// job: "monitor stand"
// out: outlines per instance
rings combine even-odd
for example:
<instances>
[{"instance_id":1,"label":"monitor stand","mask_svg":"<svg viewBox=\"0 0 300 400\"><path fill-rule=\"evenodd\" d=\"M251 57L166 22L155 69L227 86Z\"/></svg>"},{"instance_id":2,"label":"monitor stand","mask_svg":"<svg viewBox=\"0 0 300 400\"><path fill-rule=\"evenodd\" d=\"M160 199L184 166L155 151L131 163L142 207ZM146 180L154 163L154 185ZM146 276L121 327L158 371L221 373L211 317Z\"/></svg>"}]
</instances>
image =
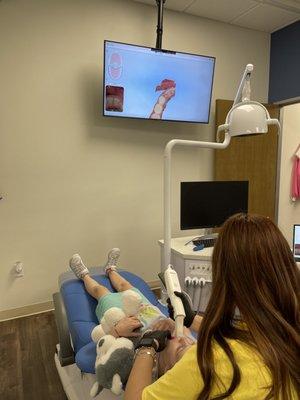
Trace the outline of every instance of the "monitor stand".
<instances>
[{"instance_id":1,"label":"monitor stand","mask_svg":"<svg viewBox=\"0 0 300 400\"><path fill-rule=\"evenodd\" d=\"M205 242L207 242L207 244L213 245L216 240L218 236L218 232L214 232L214 228L207 228L205 229L204 230L204 234L199 236L197 236L190 240L186 243L184 244L186 245L190 244L190 243L195 241L199 241L199 244L202 240L203 244ZM209 247L211 247L210 245Z\"/></svg>"},{"instance_id":2,"label":"monitor stand","mask_svg":"<svg viewBox=\"0 0 300 400\"><path fill-rule=\"evenodd\" d=\"M197 237L197 238L202 239L217 239L218 235L218 233L216 232L214 232L214 228L208 228L204 229L204 234Z\"/></svg>"}]
</instances>

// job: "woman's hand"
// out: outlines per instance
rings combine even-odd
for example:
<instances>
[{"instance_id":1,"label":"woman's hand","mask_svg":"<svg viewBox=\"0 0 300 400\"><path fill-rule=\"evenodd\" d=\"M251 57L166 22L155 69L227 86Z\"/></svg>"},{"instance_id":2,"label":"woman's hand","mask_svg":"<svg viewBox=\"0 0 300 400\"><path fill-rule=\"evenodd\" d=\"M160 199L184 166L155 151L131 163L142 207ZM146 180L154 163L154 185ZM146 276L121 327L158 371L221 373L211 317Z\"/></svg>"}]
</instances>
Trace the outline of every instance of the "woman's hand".
<instances>
[{"instance_id":1,"label":"woman's hand","mask_svg":"<svg viewBox=\"0 0 300 400\"><path fill-rule=\"evenodd\" d=\"M154 330L165 331L169 331L173 332L175 328L175 323L172 319L168 318L166 319L162 319L158 321L151 326L151 330L156 331Z\"/></svg>"},{"instance_id":2,"label":"woman's hand","mask_svg":"<svg viewBox=\"0 0 300 400\"><path fill-rule=\"evenodd\" d=\"M166 347L168 339L172 338L171 337L171 332L167 330L168 331L161 331L158 330L154 331L149 331L145 332L139 343L136 347L140 347L145 345L145 339L147 342L147 339L151 341L152 339L152 345L151 345L157 352L161 352Z\"/></svg>"},{"instance_id":3,"label":"woman's hand","mask_svg":"<svg viewBox=\"0 0 300 400\"><path fill-rule=\"evenodd\" d=\"M170 338L170 331L150 331L145 333L136 346L136 349L142 348L137 351L127 384L126 384L124 400L141 400L144 388L152 383L152 371L155 360L155 351L159 351L161 351L165 348L168 338ZM154 348L154 352L149 350L149 346ZM148 347L146 350L142 347Z\"/></svg>"},{"instance_id":4,"label":"woman's hand","mask_svg":"<svg viewBox=\"0 0 300 400\"><path fill-rule=\"evenodd\" d=\"M139 330L142 326L142 325L139 319L135 317L125 317L117 323L113 329L119 337L136 337L140 336L140 333L136 331Z\"/></svg>"}]
</instances>

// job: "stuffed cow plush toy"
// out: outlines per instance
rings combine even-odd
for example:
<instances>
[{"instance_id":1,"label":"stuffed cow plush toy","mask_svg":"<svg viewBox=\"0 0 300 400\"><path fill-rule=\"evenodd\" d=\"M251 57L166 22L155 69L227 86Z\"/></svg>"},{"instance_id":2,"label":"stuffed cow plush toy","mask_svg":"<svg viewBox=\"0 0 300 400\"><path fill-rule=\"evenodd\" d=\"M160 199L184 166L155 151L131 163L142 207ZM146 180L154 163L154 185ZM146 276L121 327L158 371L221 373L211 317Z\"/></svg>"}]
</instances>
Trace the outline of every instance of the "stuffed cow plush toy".
<instances>
[{"instance_id":1,"label":"stuffed cow plush toy","mask_svg":"<svg viewBox=\"0 0 300 400\"><path fill-rule=\"evenodd\" d=\"M102 390L104 388L110 389L113 393L117 395L121 394L123 386L127 381L133 364L134 356L134 345L128 338L116 338L111 335L104 335L99 341L96 348L97 354L95 366L96 380L90 392L91 397L97 396Z\"/></svg>"}]
</instances>

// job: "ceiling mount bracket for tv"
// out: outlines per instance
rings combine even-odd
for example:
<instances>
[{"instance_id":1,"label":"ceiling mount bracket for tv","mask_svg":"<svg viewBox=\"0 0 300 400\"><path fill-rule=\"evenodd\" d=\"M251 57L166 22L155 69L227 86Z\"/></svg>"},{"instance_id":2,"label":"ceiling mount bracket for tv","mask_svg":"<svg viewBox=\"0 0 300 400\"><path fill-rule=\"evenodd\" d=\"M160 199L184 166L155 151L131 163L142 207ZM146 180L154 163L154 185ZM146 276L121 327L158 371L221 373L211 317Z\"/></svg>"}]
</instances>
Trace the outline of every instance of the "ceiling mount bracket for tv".
<instances>
[{"instance_id":1,"label":"ceiling mount bracket for tv","mask_svg":"<svg viewBox=\"0 0 300 400\"><path fill-rule=\"evenodd\" d=\"M162 49L162 44L163 26L163 21L164 3L165 5L166 0L156 0L156 2L158 10L158 20L156 34L157 32L156 47L158 49Z\"/></svg>"}]
</instances>

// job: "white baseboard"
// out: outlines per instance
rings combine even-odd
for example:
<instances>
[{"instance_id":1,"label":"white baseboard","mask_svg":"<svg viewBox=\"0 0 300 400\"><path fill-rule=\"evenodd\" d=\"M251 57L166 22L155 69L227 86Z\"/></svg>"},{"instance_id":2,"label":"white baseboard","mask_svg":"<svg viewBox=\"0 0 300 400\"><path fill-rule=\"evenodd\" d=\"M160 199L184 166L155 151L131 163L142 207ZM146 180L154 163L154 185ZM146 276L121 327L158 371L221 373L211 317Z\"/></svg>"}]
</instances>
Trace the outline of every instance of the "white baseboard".
<instances>
[{"instance_id":1,"label":"white baseboard","mask_svg":"<svg viewBox=\"0 0 300 400\"><path fill-rule=\"evenodd\" d=\"M54 309L53 301L46 301L48 302L38 303L21 307L2 311L0 311L0 322L12 319L19 318L27 316L44 312L49 311Z\"/></svg>"}]
</instances>

